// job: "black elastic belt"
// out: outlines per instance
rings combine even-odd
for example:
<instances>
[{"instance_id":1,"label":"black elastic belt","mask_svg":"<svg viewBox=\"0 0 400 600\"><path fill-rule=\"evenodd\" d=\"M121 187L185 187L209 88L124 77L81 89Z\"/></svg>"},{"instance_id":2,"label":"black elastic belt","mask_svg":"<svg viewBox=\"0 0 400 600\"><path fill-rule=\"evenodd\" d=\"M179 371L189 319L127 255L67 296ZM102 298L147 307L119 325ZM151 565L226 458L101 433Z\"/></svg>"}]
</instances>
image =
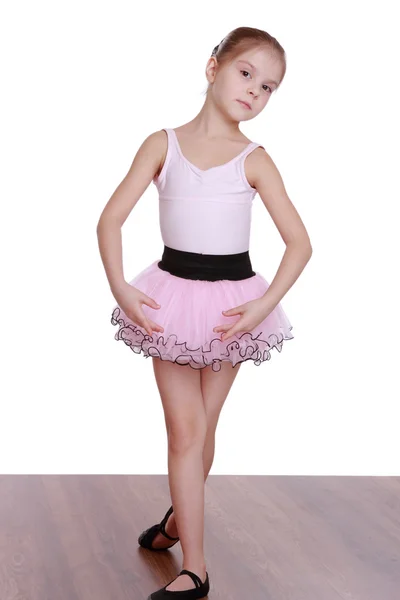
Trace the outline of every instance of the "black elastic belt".
<instances>
[{"instance_id":1,"label":"black elastic belt","mask_svg":"<svg viewBox=\"0 0 400 600\"><path fill-rule=\"evenodd\" d=\"M164 245L164 249L161 261L157 263L159 268L176 276L188 279L214 281L225 279L230 280L240 280L249 278L257 274L252 269L249 251L234 254L222 255L203 254L173 249Z\"/></svg>"}]
</instances>

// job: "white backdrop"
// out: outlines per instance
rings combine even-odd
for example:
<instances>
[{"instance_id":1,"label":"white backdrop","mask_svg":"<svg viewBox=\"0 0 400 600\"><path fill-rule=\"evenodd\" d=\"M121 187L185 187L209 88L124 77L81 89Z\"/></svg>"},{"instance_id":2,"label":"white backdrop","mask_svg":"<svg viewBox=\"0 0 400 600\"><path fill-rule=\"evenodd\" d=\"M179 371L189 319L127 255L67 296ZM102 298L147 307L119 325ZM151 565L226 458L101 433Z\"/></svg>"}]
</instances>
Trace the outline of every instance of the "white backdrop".
<instances>
[{"instance_id":1,"label":"white backdrop","mask_svg":"<svg viewBox=\"0 0 400 600\"><path fill-rule=\"evenodd\" d=\"M97 247L96 224L105 204L127 171L139 146L149 134L163 127L178 127L195 117L204 101L206 63L214 46L233 28L244 25L261 28L275 36L287 52L287 73L281 88L257 118L240 126L246 136L264 145L281 172L288 193L306 225L315 252L301 276L281 302L292 323L294 338L258 367L250 361L243 364L221 414L218 427L215 459L211 474L313 474L388 475L400 473L398 364L399 250L397 234L399 201L398 40L393 2L335 2L334 6L319 2L202 2L198 8L185 2L80 2L25 2L3 5L1 22L2 70L2 175L1 179L2 343L0 472L8 473L167 473L167 448L164 418L151 362L114 339L117 328L110 323L114 303ZM163 245L159 231L157 190L151 183L123 226L124 273L127 281L162 254ZM284 252L283 242L258 195L254 199L250 252L253 266L271 283Z\"/></svg>"}]
</instances>

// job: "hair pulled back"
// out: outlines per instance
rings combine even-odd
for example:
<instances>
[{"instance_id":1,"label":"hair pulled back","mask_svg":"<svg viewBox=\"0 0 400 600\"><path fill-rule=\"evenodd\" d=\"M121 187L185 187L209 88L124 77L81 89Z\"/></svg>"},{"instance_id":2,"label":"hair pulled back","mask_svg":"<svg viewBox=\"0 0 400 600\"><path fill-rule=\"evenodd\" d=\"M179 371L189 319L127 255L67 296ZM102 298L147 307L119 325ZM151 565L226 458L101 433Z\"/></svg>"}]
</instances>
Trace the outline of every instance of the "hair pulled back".
<instances>
[{"instance_id":1,"label":"hair pulled back","mask_svg":"<svg viewBox=\"0 0 400 600\"><path fill-rule=\"evenodd\" d=\"M238 56L247 51L262 46L266 47L279 58L282 64L282 75L278 87L280 86L286 72L286 54L283 48L277 40L277 39L265 31L260 29L249 27L238 27L227 34L213 50L211 55L216 57L218 65L222 66L235 60ZM211 84L209 84L205 92L208 92Z\"/></svg>"}]
</instances>

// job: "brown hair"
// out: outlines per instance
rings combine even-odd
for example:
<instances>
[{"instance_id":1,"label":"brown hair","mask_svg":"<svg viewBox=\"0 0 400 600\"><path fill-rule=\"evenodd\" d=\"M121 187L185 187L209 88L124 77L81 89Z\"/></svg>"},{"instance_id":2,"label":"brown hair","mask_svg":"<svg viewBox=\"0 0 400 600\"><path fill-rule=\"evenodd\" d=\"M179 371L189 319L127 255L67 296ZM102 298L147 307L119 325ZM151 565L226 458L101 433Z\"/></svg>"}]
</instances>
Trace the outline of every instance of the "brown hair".
<instances>
[{"instance_id":1,"label":"brown hair","mask_svg":"<svg viewBox=\"0 0 400 600\"><path fill-rule=\"evenodd\" d=\"M261 46L265 46L273 52L282 61L282 75L278 87L280 86L286 72L286 54L283 48L275 38L265 31L260 29L249 27L238 27L227 34L213 50L210 56L215 56L219 65L230 63L239 55L248 50ZM205 93L207 93L211 84L208 84Z\"/></svg>"}]
</instances>

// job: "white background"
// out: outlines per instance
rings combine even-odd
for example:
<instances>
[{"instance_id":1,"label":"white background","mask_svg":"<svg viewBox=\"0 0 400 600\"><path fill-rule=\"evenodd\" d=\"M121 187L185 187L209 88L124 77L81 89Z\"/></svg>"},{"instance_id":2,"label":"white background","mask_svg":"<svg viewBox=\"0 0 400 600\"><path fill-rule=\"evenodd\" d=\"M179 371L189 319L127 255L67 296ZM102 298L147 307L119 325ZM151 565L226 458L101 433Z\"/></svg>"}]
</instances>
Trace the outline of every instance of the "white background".
<instances>
[{"instance_id":1,"label":"white background","mask_svg":"<svg viewBox=\"0 0 400 600\"><path fill-rule=\"evenodd\" d=\"M244 362L220 416L215 458L211 474L306 474L399 475L399 278L398 211L399 206L398 35L393 2L254 2L203 2L197 6L184 2L80 2L25 2L3 5L1 18L2 84L1 255L2 259L1 330L2 350L0 468L1 473L167 473L167 449L164 416L150 361L114 339L111 310L115 302L108 285L97 245L96 225L104 205L127 172L139 146L149 134L163 127L178 127L195 117L204 102L205 66L213 48L233 28L244 25L264 29L277 38L287 52L287 73L281 88L258 118L240 125L245 136L264 145L278 167L290 197L306 225L314 251L310 262L281 302L292 323L295 338L259 366ZM151 184L123 226L124 273L127 280L161 256L163 245L159 231L157 189ZM254 200L250 253L253 266L272 282L285 247L258 194Z\"/></svg>"}]
</instances>

